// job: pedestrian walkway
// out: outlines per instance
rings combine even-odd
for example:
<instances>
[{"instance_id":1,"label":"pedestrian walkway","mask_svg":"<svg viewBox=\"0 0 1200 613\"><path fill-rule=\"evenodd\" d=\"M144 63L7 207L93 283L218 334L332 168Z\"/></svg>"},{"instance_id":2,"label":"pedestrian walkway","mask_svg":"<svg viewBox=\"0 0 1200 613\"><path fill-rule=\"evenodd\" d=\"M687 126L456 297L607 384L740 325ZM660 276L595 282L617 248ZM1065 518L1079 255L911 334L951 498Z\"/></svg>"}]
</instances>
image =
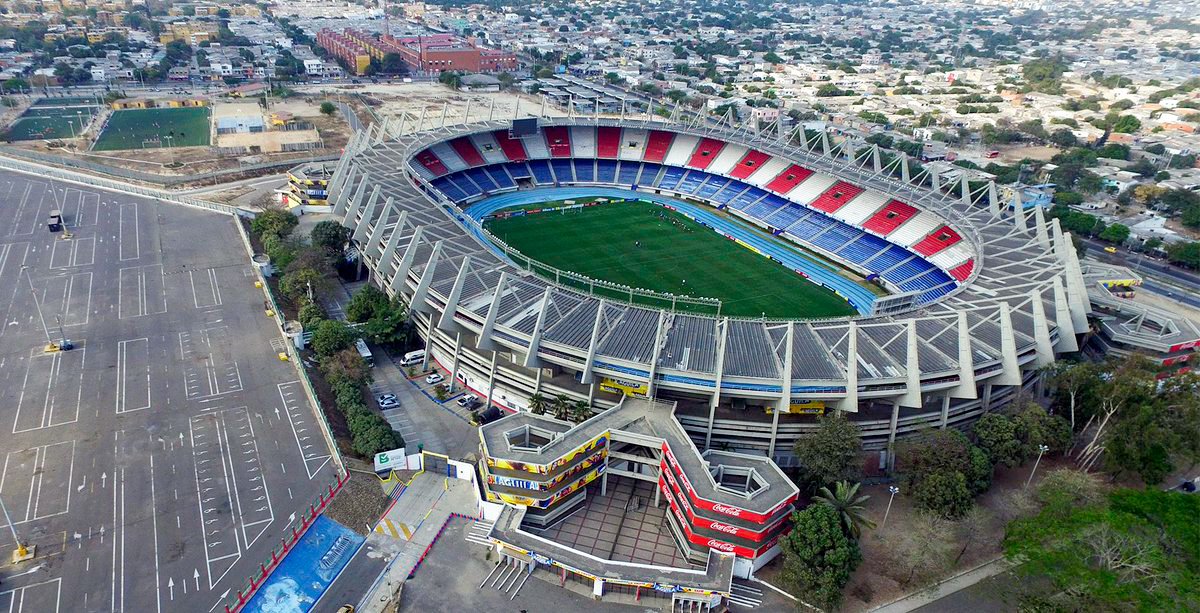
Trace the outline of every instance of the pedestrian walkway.
<instances>
[{"instance_id":1,"label":"pedestrian walkway","mask_svg":"<svg viewBox=\"0 0 1200 613\"><path fill-rule=\"evenodd\" d=\"M477 512L477 497L470 482L453 478L435 472L420 472L411 482L381 520L380 526L396 526L402 532L409 530L407 538L401 541L400 549L360 604L359 611L373 613L382 612L393 594L407 579L430 549L448 520L455 515L475 516Z\"/></svg>"},{"instance_id":2,"label":"pedestrian walkway","mask_svg":"<svg viewBox=\"0 0 1200 613\"><path fill-rule=\"evenodd\" d=\"M934 603L940 599L976 584L984 580L1009 570L1013 566L1007 558L997 558L951 577L929 587L873 609L871 613L906 613Z\"/></svg>"}]
</instances>

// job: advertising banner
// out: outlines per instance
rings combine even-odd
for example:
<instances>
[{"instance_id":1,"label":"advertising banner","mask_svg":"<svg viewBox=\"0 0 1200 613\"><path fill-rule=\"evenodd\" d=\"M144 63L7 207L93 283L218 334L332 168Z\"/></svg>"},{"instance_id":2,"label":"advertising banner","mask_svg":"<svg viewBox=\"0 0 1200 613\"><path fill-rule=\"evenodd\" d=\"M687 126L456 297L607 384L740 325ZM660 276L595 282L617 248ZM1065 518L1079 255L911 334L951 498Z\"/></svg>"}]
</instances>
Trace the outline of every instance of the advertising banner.
<instances>
[{"instance_id":1,"label":"advertising banner","mask_svg":"<svg viewBox=\"0 0 1200 613\"><path fill-rule=\"evenodd\" d=\"M377 474L385 474L393 470L405 470L408 468L407 459L405 448L400 448L375 454L374 459L374 469Z\"/></svg>"},{"instance_id":2,"label":"advertising banner","mask_svg":"<svg viewBox=\"0 0 1200 613\"><path fill-rule=\"evenodd\" d=\"M599 388L604 391L642 398L648 397L649 389L648 383L607 377L602 377L600 383Z\"/></svg>"}]
</instances>

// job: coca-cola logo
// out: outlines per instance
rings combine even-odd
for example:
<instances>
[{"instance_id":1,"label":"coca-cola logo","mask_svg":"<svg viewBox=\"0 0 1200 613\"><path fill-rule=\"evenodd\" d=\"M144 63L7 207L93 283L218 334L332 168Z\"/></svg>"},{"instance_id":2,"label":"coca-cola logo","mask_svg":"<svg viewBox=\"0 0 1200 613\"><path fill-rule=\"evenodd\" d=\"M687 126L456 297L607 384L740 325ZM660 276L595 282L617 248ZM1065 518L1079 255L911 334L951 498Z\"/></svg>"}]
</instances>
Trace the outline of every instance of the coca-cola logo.
<instances>
[{"instance_id":1,"label":"coca-cola logo","mask_svg":"<svg viewBox=\"0 0 1200 613\"><path fill-rule=\"evenodd\" d=\"M734 517L740 517L743 512L741 508L731 507L718 503L713 505L712 509L713 511Z\"/></svg>"},{"instance_id":2,"label":"coca-cola logo","mask_svg":"<svg viewBox=\"0 0 1200 613\"><path fill-rule=\"evenodd\" d=\"M734 535L738 534L739 530L737 527L717 522L711 522L710 527L713 530L729 534Z\"/></svg>"},{"instance_id":3,"label":"coca-cola logo","mask_svg":"<svg viewBox=\"0 0 1200 613\"><path fill-rule=\"evenodd\" d=\"M731 544L716 540L717 539L709 539L707 542L707 546L713 549L726 552L733 552L735 547Z\"/></svg>"}]
</instances>

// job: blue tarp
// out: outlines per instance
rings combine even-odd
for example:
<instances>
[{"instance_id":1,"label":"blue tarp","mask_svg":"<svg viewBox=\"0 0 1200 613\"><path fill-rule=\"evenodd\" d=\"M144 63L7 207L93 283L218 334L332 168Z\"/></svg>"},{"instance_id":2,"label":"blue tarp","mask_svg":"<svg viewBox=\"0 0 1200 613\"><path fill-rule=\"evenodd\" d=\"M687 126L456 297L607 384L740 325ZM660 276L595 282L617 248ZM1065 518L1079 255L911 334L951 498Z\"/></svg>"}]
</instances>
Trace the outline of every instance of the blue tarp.
<instances>
[{"instance_id":1,"label":"blue tarp","mask_svg":"<svg viewBox=\"0 0 1200 613\"><path fill-rule=\"evenodd\" d=\"M333 520L322 515L318 518L248 603L243 611L254 613L306 613L310 611L364 542L365 538Z\"/></svg>"}]
</instances>

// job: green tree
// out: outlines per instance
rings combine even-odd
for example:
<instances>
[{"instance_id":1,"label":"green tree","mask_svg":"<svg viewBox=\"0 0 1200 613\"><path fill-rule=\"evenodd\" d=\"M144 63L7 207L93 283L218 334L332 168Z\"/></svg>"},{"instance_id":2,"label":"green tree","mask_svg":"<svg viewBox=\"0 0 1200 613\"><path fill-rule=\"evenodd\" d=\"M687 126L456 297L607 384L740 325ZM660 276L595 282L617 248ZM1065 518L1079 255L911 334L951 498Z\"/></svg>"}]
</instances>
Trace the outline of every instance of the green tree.
<instances>
[{"instance_id":1,"label":"green tree","mask_svg":"<svg viewBox=\"0 0 1200 613\"><path fill-rule=\"evenodd\" d=\"M345 348L325 358L319 366L327 381L342 380L350 381L359 386L367 384L371 381L370 367L359 353L354 348Z\"/></svg>"},{"instance_id":2,"label":"green tree","mask_svg":"<svg viewBox=\"0 0 1200 613\"><path fill-rule=\"evenodd\" d=\"M1062 128L1056 130L1049 135L1049 142L1060 147L1067 148L1073 147L1078 144L1078 140L1072 131L1066 128Z\"/></svg>"},{"instance_id":3,"label":"green tree","mask_svg":"<svg viewBox=\"0 0 1200 613\"><path fill-rule=\"evenodd\" d=\"M1115 223L1106 227L1098 236L1100 239L1110 243L1121 244L1129 238L1131 231L1127 226Z\"/></svg>"},{"instance_id":4,"label":"green tree","mask_svg":"<svg viewBox=\"0 0 1200 613\"><path fill-rule=\"evenodd\" d=\"M319 111L324 115L328 116L332 116L336 112L337 108L332 102L328 101L323 101L319 106ZM327 223L326 221L321 223ZM327 222L330 223L335 223L333 222Z\"/></svg>"},{"instance_id":5,"label":"green tree","mask_svg":"<svg viewBox=\"0 0 1200 613\"><path fill-rule=\"evenodd\" d=\"M1013 420L1005 415L997 413L987 413L972 426L977 445L985 452L993 465L999 464L1008 467L1015 467L1024 461L1022 445L1017 435L1017 427Z\"/></svg>"},{"instance_id":6,"label":"green tree","mask_svg":"<svg viewBox=\"0 0 1200 613\"><path fill-rule=\"evenodd\" d=\"M333 254L340 254L344 246L350 239L350 230L336 221L327 220L316 223L310 234L310 239L313 245L320 247Z\"/></svg>"},{"instance_id":7,"label":"green tree","mask_svg":"<svg viewBox=\"0 0 1200 613\"><path fill-rule=\"evenodd\" d=\"M324 284L324 277L317 270L310 268L301 268L286 273L281 280L279 285L281 293L288 299L296 303L307 300L310 289L315 296Z\"/></svg>"},{"instance_id":8,"label":"green tree","mask_svg":"<svg viewBox=\"0 0 1200 613\"><path fill-rule=\"evenodd\" d=\"M372 317L362 326L361 331L365 337L379 344L403 346L413 336L413 328L406 305L397 297L390 300L380 309L376 310Z\"/></svg>"},{"instance_id":9,"label":"green tree","mask_svg":"<svg viewBox=\"0 0 1200 613\"><path fill-rule=\"evenodd\" d=\"M335 354L339 351L350 347L354 342L357 336L352 328L340 321L334 320L325 320L318 323L313 332L311 345L314 351L322 358L326 358Z\"/></svg>"},{"instance_id":10,"label":"green tree","mask_svg":"<svg viewBox=\"0 0 1200 613\"><path fill-rule=\"evenodd\" d=\"M286 210L278 209L268 209L256 215L251 224L251 230L261 239L271 234L281 238L289 235L299 222L298 218Z\"/></svg>"},{"instance_id":11,"label":"green tree","mask_svg":"<svg viewBox=\"0 0 1200 613\"><path fill-rule=\"evenodd\" d=\"M799 438L794 447L794 452L799 464L799 482L808 491L816 491L819 487L831 485L836 482L858 480L860 473L859 457L862 451L861 436L857 426L840 413L832 413L818 417L816 430Z\"/></svg>"},{"instance_id":12,"label":"green tree","mask_svg":"<svg viewBox=\"0 0 1200 613\"><path fill-rule=\"evenodd\" d=\"M971 493L967 486L966 478L962 472L954 471L933 473L913 486L912 495L918 506L947 519L955 519L963 516L971 509L973 502Z\"/></svg>"},{"instance_id":13,"label":"green tree","mask_svg":"<svg viewBox=\"0 0 1200 613\"><path fill-rule=\"evenodd\" d=\"M1192 268L1200 268L1200 242L1181 242L1168 245L1167 250L1168 258L1171 262L1183 265Z\"/></svg>"},{"instance_id":14,"label":"green tree","mask_svg":"<svg viewBox=\"0 0 1200 613\"><path fill-rule=\"evenodd\" d=\"M347 320L354 323L364 323L387 308L389 299L386 294L371 284L364 284L352 297L345 309Z\"/></svg>"},{"instance_id":15,"label":"green tree","mask_svg":"<svg viewBox=\"0 0 1200 613\"><path fill-rule=\"evenodd\" d=\"M871 497L867 495L857 496L860 484L856 483L852 485L845 481L838 481L832 493L828 487L821 487L815 499L834 508L841 519L843 527L850 538L859 540L863 528L873 529L876 525L865 516L865 510L862 505Z\"/></svg>"},{"instance_id":16,"label":"green tree","mask_svg":"<svg viewBox=\"0 0 1200 613\"><path fill-rule=\"evenodd\" d=\"M792 530L780 540L784 556L782 576L785 586L792 592L826 609L835 609L840 603L843 589L854 569L861 563L862 557L857 542L846 536L841 526L841 520L834 508L826 504L813 504L801 511L792 514Z\"/></svg>"},{"instance_id":17,"label":"green tree","mask_svg":"<svg viewBox=\"0 0 1200 613\"><path fill-rule=\"evenodd\" d=\"M1116 133L1122 133L1131 134L1137 132L1141 127L1141 121L1131 115L1122 115L1112 124L1112 131Z\"/></svg>"},{"instance_id":18,"label":"green tree","mask_svg":"<svg viewBox=\"0 0 1200 613\"><path fill-rule=\"evenodd\" d=\"M298 319L302 325L307 330L312 330L320 321L329 318L324 308L318 302L307 302L298 309Z\"/></svg>"},{"instance_id":19,"label":"green tree","mask_svg":"<svg viewBox=\"0 0 1200 613\"><path fill-rule=\"evenodd\" d=\"M529 396L529 411L536 415L543 415L545 414L550 403L547 400L544 395L539 392Z\"/></svg>"}]
</instances>

